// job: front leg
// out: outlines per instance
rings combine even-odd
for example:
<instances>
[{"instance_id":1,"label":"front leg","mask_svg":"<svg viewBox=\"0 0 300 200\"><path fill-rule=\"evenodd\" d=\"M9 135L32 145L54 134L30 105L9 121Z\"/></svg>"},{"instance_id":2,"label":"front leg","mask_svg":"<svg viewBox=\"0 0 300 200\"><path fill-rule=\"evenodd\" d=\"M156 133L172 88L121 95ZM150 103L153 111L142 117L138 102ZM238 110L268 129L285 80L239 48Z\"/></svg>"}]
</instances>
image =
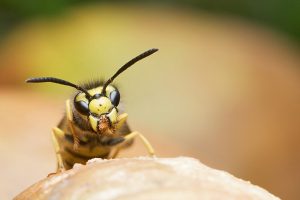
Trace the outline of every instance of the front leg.
<instances>
[{"instance_id":1,"label":"front leg","mask_svg":"<svg viewBox=\"0 0 300 200\"><path fill-rule=\"evenodd\" d=\"M133 132L132 132L123 137L124 139L124 141L118 145L113 150L109 157L111 158L115 158L118 154L121 148L122 150L123 146L133 139L138 136L142 141L147 150L149 155L151 156L155 156L155 153L153 148L149 141L139 132L135 131ZM118 116L118 122L116 125L116 129L118 130L123 126L126 121L128 117L128 113L124 113Z\"/></svg>"},{"instance_id":2,"label":"front leg","mask_svg":"<svg viewBox=\"0 0 300 200\"><path fill-rule=\"evenodd\" d=\"M60 142L64 140L64 136L65 134L62 130L57 127L54 127L52 131L52 140L54 147L57 160L57 169L56 173L52 173L47 176L52 176L50 175L58 173L64 171L65 171L66 168L65 168L63 160L62 155L61 156L62 150L60 144Z\"/></svg>"},{"instance_id":3,"label":"front leg","mask_svg":"<svg viewBox=\"0 0 300 200\"><path fill-rule=\"evenodd\" d=\"M74 143L73 148L75 150L77 150L79 146L79 137L76 132L73 126L73 115L72 108L70 103L70 99L66 100L66 109L67 123L72 135L74 139Z\"/></svg>"},{"instance_id":4,"label":"front leg","mask_svg":"<svg viewBox=\"0 0 300 200\"><path fill-rule=\"evenodd\" d=\"M110 159L115 158L118 154L119 152L125 145L136 137L138 136L142 141L147 150L149 155L153 157L155 156L155 152L151 144L150 143L140 132L135 131L123 137L123 139L122 143L121 143L114 148L112 150L109 156Z\"/></svg>"},{"instance_id":5,"label":"front leg","mask_svg":"<svg viewBox=\"0 0 300 200\"><path fill-rule=\"evenodd\" d=\"M147 140L145 136L143 136L140 132L136 131L135 131L133 132L132 132L124 137L125 141L124 139L124 142L129 141L138 136L142 141L147 150L149 155L151 156L155 156L155 153L153 148L149 141Z\"/></svg>"}]
</instances>

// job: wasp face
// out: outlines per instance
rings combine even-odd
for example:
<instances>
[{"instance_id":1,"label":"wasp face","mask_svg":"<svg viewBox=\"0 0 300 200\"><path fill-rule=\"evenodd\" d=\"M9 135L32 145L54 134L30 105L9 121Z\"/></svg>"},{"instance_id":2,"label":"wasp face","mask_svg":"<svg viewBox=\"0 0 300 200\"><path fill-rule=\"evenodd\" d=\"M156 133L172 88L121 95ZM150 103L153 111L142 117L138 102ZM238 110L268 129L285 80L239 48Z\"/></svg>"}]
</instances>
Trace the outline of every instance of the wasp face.
<instances>
[{"instance_id":1,"label":"wasp face","mask_svg":"<svg viewBox=\"0 0 300 200\"><path fill-rule=\"evenodd\" d=\"M82 115L86 116L91 127L95 132L100 134L109 133L113 133L115 125L117 122L118 112L117 107L119 103L120 99L120 94L118 90L110 85L106 87L106 94L101 94L103 86L88 90L89 95L90 94L91 98L87 99L86 94L81 92L76 95L74 99L74 105L77 111Z\"/></svg>"}]
</instances>

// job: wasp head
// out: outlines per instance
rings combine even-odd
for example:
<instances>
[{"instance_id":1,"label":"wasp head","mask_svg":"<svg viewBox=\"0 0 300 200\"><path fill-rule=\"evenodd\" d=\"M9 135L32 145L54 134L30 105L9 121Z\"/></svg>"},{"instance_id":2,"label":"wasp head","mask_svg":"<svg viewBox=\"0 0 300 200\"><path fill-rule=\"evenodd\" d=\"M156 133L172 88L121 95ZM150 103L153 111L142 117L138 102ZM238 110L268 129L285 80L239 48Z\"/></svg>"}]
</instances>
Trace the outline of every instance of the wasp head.
<instances>
[{"instance_id":1,"label":"wasp head","mask_svg":"<svg viewBox=\"0 0 300 200\"><path fill-rule=\"evenodd\" d=\"M113 86L109 85L104 89L106 90L103 94L103 85L96 88L88 90L89 96L82 92L80 92L75 96L74 101L74 105L76 110L82 115L87 116L89 124L93 131L99 134L114 133L115 129L115 126L117 122L118 115L118 111L117 107L120 101L120 94L118 90Z\"/></svg>"}]
</instances>

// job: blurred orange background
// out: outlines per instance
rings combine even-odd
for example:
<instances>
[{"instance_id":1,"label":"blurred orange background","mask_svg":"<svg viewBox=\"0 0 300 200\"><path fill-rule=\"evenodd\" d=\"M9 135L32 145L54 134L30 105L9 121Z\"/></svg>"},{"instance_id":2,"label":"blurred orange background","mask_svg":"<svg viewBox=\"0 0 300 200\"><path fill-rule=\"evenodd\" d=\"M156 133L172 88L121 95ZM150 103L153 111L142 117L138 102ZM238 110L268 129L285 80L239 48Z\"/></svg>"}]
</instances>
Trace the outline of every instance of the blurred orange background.
<instances>
[{"instance_id":1,"label":"blurred orange background","mask_svg":"<svg viewBox=\"0 0 300 200\"><path fill-rule=\"evenodd\" d=\"M300 181L300 135L300 63L298 43L283 33L248 20L223 14L216 15L207 11L158 5L136 4L97 4L93 3L66 8L58 15L32 18L17 25L3 36L0 45L0 125L1 129L0 156L2 167L0 174L0 199L10 199L29 186L55 170L56 163L50 135L52 127L56 126L64 112L64 101L75 91L71 88L50 84L25 85L24 80L29 77L40 76L53 76L77 83L100 77L108 78L123 64L140 53L150 48L160 48L157 53L136 64L117 78L115 82L119 87L132 129L141 131L151 142L155 148L158 156L192 156L211 167L227 171L238 177L249 181L264 188L283 199L298 199L300 195L299 187ZM133 147L121 153L122 157L140 156L147 153L138 139Z\"/></svg>"}]
</instances>

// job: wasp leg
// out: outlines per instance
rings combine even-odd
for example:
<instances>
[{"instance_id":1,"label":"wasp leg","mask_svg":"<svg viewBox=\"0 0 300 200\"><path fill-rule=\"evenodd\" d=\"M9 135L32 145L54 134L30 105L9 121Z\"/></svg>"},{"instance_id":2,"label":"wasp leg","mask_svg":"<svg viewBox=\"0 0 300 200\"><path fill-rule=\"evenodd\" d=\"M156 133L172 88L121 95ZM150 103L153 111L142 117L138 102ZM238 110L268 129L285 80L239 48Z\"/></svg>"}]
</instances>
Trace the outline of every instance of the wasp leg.
<instances>
[{"instance_id":1,"label":"wasp leg","mask_svg":"<svg viewBox=\"0 0 300 200\"><path fill-rule=\"evenodd\" d=\"M116 158L118 154L121 149L121 147L117 147L113 149L112 149L110 154L109 155L108 159L112 159Z\"/></svg>"},{"instance_id":2,"label":"wasp leg","mask_svg":"<svg viewBox=\"0 0 300 200\"><path fill-rule=\"evenodd\" d=\"M79 146L79 138L74 129L73 124L73 117L72 110L69 98L67 101L66 99L66 113L68 126L71 132L74 139L74 143L73 148L75 150L77 150Z\"/></svg>"},{"instance_id":3,"label":"wasp leg","mask_svg":"<svg viewBox=\"0 0 300 200\"><path fill-rule=\"evenodd\" d=\"M123 136L121 141L119 138L118 141L119 139L121 143L122 141L122 144L115 146L117 147L112 148L111 152L108 157L110 159L116 158L119 152L123 147L124 146L123 144L124 140L126 144L125 138ZM128 117L128 114L126 113L122 113L124 114L120 114L117 119L117 123L115 127L116 130L120 130L122 126L125 124ZM114 141L111 143L115 143ZM112 139L115 140L115 139L116 138Z\"/></svg>"},{"instance_id":4,"label":"wasp leg","mask_svg":"<svg viewBox=\"0 0 300 200\"><path fill-rule=\"evenodd\" d=\"M142 141L147 150L149 155L151 156L155 156L154 150L151 144L150 143L140 132L135 131L133 132L132 132L129 134L125 136L124 137L125 141L124 139L124 143L126 143L126 141L129 141L138 136Z\"/></svg>"},{"instance_id":5,"label":"wasp leg","mask_svg":"<svg viewBox=\"0 0 300 200\"><path fill-rule=\"evenodd\" d=\"M111 159L116 157L120 150L121 149L122 149L124 145L123 144L124 140L125 142L125 138L123 137L115 137L117 138L112 138L106 141L103 141L104 146L105 145L114 146L116 147L112 148L110 154L109 153L108 159Z\"/></svg>"},{"instance_id":6,"label":"wasp leg","mask_svg":"<svg viewBox=\"0 0 300 200\"><path fill-rule=\"evenodd\" d=\"M149 154L149 155L154 156L154 150L149 141L140 133L136 131L130 133L125 136L124 135L124 140L121 144L116 146L112 151L112 152L109 157L111 158L115 158L121 149L128 144L128 142L137 136L141 139L147 150ZM116 125L116 130L119 130L123 126L127 119L128 115L127 113L122 113L124 114L119 115L117 121L118 121Z\"/></svg>"},{"instance_id":7,"label":"wasp leg","mask_svg":"<svg viewBox=\"0 0 300 200\"><path fill-rule=\"evenodd\" d=\"M52 129L52 139L56 155L57 161L57 171L56 173L60 172L65 171L65 165L64 167L63 160L61 154L61 149L58 141L62 139L64 136L64 132L60 129L56 127ZM48 176L51 175L50 173Z\"/></svg>"}]
</instances>

